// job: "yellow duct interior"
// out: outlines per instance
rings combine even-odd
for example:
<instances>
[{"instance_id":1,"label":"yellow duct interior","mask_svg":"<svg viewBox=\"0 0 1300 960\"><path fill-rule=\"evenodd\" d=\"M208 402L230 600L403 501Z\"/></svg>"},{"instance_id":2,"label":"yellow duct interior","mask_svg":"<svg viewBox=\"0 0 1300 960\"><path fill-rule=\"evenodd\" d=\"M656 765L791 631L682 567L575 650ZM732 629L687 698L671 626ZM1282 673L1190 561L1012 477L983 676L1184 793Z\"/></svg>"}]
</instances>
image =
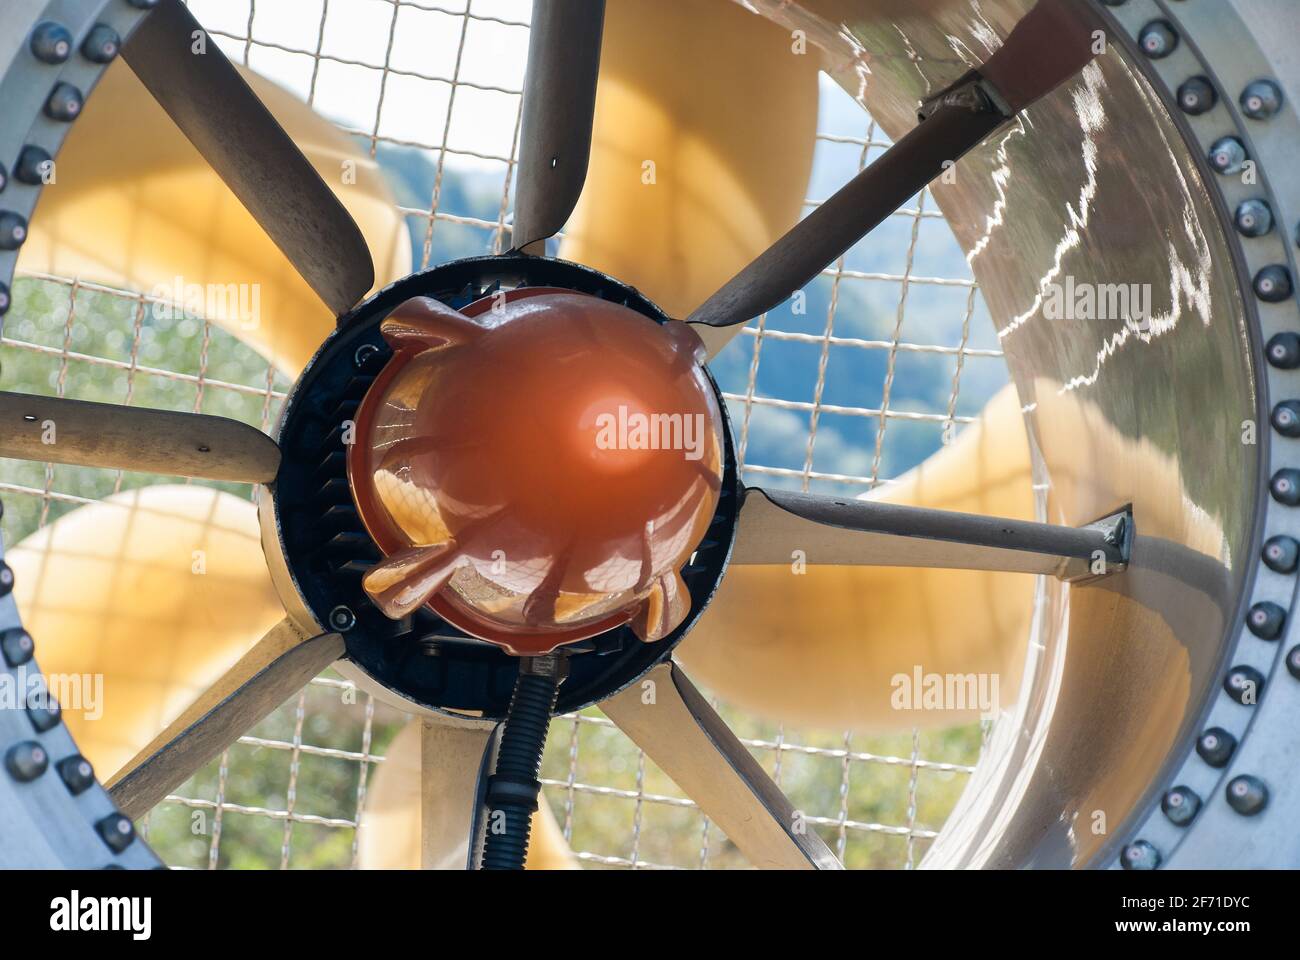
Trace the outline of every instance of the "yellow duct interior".
<instances>
[{"instance_id":1,"label":"yellow duct interior","mask_svg":"<svg viewBox=\"0 0 1300 960\"><path fill-rule=\"evenodd\" d=\"M710 607L677 653L690 675L731 704L789 724L882 731L918 726L947 726L976 720L979 710L899 710L892 699L897 675L981 673L998 675L998 697L1003 706L1013 702L1021 673L1036 578L1022 574L961 570L809 565L801 575L788 566L732 566ZM871 497L885 502L1035 520L1028 444L1014 387L1007 386L992 399L978 421L962 430L952 443L894 483L880 488Z\"/></svg>"},{"instance_id":2,"label":"yellow duct interior","mask_svg":"<svg viewBox=\"0 0 1300 960\"><path fill-rule=\"evenodd\" d=\"M795 54L790 34L730 0L617 0L607 6L591 157L584 195L565 229L560 256L597 268L642 290L674 317L684 316L798 221L811 170L818 111L818 63L815 53Z\"/></svg>"}]
</instances>

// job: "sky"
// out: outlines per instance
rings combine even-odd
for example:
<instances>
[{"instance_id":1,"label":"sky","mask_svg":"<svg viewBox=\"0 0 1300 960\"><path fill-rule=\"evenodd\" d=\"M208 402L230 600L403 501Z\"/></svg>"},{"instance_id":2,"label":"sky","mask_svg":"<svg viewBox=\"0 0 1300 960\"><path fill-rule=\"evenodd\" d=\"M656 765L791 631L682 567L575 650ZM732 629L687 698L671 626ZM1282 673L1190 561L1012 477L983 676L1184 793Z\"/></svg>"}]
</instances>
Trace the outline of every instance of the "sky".
<instances>
[{"instance_id":1,"label":"sky","mask_svg":"<svg viewBox=\"0 0 1300 960\"><path fill-rule=\"evenodd\" d=\"M384 82L382 71L324 58L316 74L313 104L319 112L346 126L400 140L435 146L441 143L447 120L450 85L430 78L451 79L464 25L460 80L515 92L522 87L528 41L527 23L531 12L531 0L472 0L475 17L497 17L512 23L485 21L383 0L330 0L321 33L322 0L256 0L252 34L256 41L312 52L320 42L321 54L379 67L388 62L393 70ZM520 97L511 93L461 86L446 140L455 149L508 158ZM249 53L249 65L307 99L313 85L313 57L254 43ZM191 9L232 59L243 60L244 42L221 37L220 33L247 34L249 0L191 0ZM463 12L467 0L416 0L422 6ZM490 162L457 156L457 164L491 166ZM377 132L374 125L382 86L383 100Z\"/></svg>"},{"instance_id":2,"label":"sky","mask_svg":"<svg viewBox=\"0 0 1300 960\"><path fill-rule=\"evenodd\" d=\"M321 32L323 0L256 0L249 63L254 69L307 99L312 92L314 62L310 53L292 53L271 44L299 51L314 51L319 42L322 54L378 67L388 62L394 70L423 74L422 78L390 73L385 84L380 70L324 59L316 71L313 105L323 114L347 126L373 133L382 82L384 88L378 128L379 135L437 146L446 123L450 86L423 77L451 78L458 50L467 0L413 0L419 7L382 0L330 0ZM531 0L472 0L474 17L495 17L507 23L472 19L465 25L460 80L517 92L522 87L528 41ZM513 94L461 86L447 138L450 146L475 153L505 157L510 153L519 98ZM250 0L190 0L190 7L231 58L242 62L246 43L220 34L248 34ZM819 130L825 133L862 136L866 124L864 112L838 86L823 75ZM827 193L839 174L832 162L814 173L814 186L825 180ZM459 165L491 167L492 162L457 156Z\"/></svg>"}]
</instances>

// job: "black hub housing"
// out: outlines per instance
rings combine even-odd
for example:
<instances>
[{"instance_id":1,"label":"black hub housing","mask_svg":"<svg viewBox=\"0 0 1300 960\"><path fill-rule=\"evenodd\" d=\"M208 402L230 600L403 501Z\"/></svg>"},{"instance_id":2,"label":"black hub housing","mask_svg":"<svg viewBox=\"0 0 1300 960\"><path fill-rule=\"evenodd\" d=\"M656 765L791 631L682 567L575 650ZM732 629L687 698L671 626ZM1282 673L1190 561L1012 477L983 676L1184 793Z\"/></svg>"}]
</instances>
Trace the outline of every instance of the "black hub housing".
<instances>
[{"instance_id":1,"label":"black hub housing","mask_svg":"<svg viewBox=\"0 0 1300 960\"><path fill-rule=\"evenodd\" d=\"M493 720L505 716L518 673L519 659L493 644L469 637L426 607L401 621L390 620L375 607L360 585L362 576L382 556L359 518L347 479L345 438L365 392L393 354L379 333L380 322L397 306L415 296L433 297L457 310L500 289L546 286L572 290L619 303L663 324L669 317L634 289L596 271L567 261L507 254L454 261L395 282L344 316L304 371L287 400L279 431L283 462L271 492L285 560L297 588L318 623L344 634L348 659L380 683L404 697L428 708L478 712ZM626 625L563 648L569 655L569 675L560 689L557 711L570 712L601 701L631 683L667 657L698 619L718 586L731 551L740 502L738 470L725 400L709 375L722 415L724 468L720 501L705 538L682 573L692 600L691 614L665 639L645 644Z\"/></svg>"}]
</instances>

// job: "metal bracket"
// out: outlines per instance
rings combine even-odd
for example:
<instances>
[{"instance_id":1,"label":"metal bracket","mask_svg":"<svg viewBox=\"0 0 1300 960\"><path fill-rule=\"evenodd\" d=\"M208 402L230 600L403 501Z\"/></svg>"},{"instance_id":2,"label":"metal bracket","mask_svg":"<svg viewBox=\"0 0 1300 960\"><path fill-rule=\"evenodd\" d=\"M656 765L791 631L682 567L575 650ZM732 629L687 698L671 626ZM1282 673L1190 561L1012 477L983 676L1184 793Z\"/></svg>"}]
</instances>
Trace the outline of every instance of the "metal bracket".
<instances>
[{"instance_id":1,"label":"metal bracket","mask_svg":"<svg viewBox=\"0 0 1300 960\"><path fill-rule=\"evenodd\" d=\"M997 113L1008 121L1016 114L994 86L976 70L970 70L951 85L923 102L917 112L918 121L925 121L942 108L964 109L976 113Z\"/></svg>"},{"instance_id":2,"label":"metal bracket","mask_svg":"<svg viewBox=\"0 0 1300 960\"><path fill-rule=\"evenodd\" d=\"M1102 559L1103 571L1098 573L1093 570L1093 561L1073 560L1059 575L1059 579L1071 583L1085 583L1103 578L1126 569L1130 559L1135 533L1135 527L1131 505L1127 505L1119 511L1085 525L1081 529L1094 530L1102 533L1106 542L1116 549L1119 555L1119 561Z\"/></svg>"}]
</instances>

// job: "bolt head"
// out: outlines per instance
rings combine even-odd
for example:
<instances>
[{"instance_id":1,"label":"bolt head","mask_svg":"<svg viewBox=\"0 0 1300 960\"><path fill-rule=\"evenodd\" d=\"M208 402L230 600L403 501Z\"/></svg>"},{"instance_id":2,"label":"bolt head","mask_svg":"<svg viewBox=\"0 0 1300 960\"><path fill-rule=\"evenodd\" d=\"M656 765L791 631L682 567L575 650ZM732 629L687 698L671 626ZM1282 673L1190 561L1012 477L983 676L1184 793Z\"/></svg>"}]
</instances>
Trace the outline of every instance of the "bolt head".
<instances>
[{"instance_id":1,"label":"bolt head","mask_svg":"<svg viewBox=\"0 0 1300 960\"><path fill-rule=\"evenodd\" d=\"M1278 403L1271 414L1270 421L1276 430L1284 436L1295 438L1300 436L1300 401L1289 400Z\"/></svg>"},{"instance_id":2,"label":"bolt head","mask_svg":"<svg viewBox=\"0 0 1300 960\"><path fill-rule=\"evenodd\" d=\"M53 158L44 148L31 144L24 146L19 155L18 161L14 169L14 175L20 182L38 187L44 183L44 174L49 168L45 165L52 162Z\"/></svg>"},{"instance_id":3,"label":"bolt head","mask_svg":"<svg viewBox=\"0 0 1300 960\"><path fill-rule=\"evenodd\" d=\"M1294 572L1300 562L1300 543L1288 536L1280 535L1271 538L1265 543L1262 552L1263 562L1274 572L1286 574Z\"/></svg>"},{"instance_id":4,"label":"bolt head","mask_svg":"<svg viewBox=\"0 0 1300 960\"><path fill-rule=\"evenodd\" d=\"M1244 146L1238 138L1232 136L1228 136L1220 139L1211 146L1208 159L1211 167L1221 175L1231 175L1241 172L1248 157Z\"/></svg>"},{"instance_id":5,"label":"bolt head","mask_svg":"<svg viewBox=\"0 0 1300 960\"><path fill-rule=\"evenodd\" d=\"M1168 819L1177 826L1186 826L1193 820L1199 811L1201 803L1200 797L1188 787L1180 785L1174 787L1167 792L1162 799L1162 810Z\"/></svg>"},{"instance_id":6,"label":"bolt head","mask_svg":"<svg viewBox=\"0 0 1300 960\"><path fill-rule=\"evenodd\" d=\"M62 760L56 765L61 778L71 794L77 795L89 788L94 782L94 773L92 765L82 755L73 755Z\"/></svg>"},{"instance_id":7,"label":"bolt head","mask_svg":"<svg viewBox=\"0 0 1300 960\"><path fill-rule=\"evenodd\" d=\"M1235 213L1235 224L1238 232L1244 236L1254 238L1262 236L1270 232L1273 226L1273 217L1271 209L1265 201L1257 199L1246 200L1239 205Z\"/></svg>"},{"instance_id":8,"label":"bolt head","mask_svg":"<svg viewBox=\"0 0 1300 960\"><path fill-rule=\"evenodd\" d=\"M8 666L12 668L20 666L30 661L34 652L34 643L30 635L22 629L11 629L0 634L0 655Z\"/></svg>"},{"instance_id":9,"label":"bolt head","mask_svg":"<svg viewBox=\"0 0 1300 960\"><path fill-rule=\"evenodd\" d=\"M380 354L380 348L374 344L365 343L359 346L354 353L353 362L355 367L359 370L365 370Z\"/></svg>"},{"instance_id":10,"label":"bolt head","mask_svg":"<svg viewBox=\"0 0 1300 960\"><path fill-rule=\"evenodd\" d=\"M1177 97L1180 108L1189 115L1200 115L1206 113L1217 104L1217 94L1213 86L1207 78L1198 76L1187 80L1178 88Z\"/></svg>"},{"instance_id":11,"label":"bolt head","mask_svg":"<svg viewBox=\"0 0 1300 960\"><path fill-rule=\"evenodd\" d=\"M1300 471L1290 468L1284 468L1275 472L1270 481L1270 491L1275 500L1287 506L1295 506L1300 505Z\"/></svg>"},{"instance_id":12,"label":"bolt head","mask_svg":"<svg viewBox=\"0 0 1300 960\"><path fill-rule=\"evenodd\" d=\"M30 691L27 700L27 715L34 729L38 732L46 732L58 724L61 714L61 709L56 699L46 690L42 688Z\"/></svg>"},{"instance_id":13,"label":"bolt head","mask_svg":"<svg viewBox=\"0 0 1300 960\"><path fill-rule=\"evenodd\" d=\"M21 783L30 782L40 777L48 767L49 758L44 748L34 740L15 744L5 755L5 767L13 779Z\"/></svg>"},{"instance_id":14,"label":"bolt head","mask_svg":"<svg viewBox=\"0 0 1300 960\"><path fill-rule=\"evenodd\" d=\"M1266 345L1266 357L1271 365L1280 369L1293 369L1300 365L1300 335L1290 332L1285 332L1274 335Z\"/></svg>"},{"instance_id":15,"label":"bolt head","mask_svg":"<svg viewBox=\"0 0 1300 960\"><path fill-rule=\"evenodd\" d=\"M84 102L84 97L80 90L70 84L61 82L55 86L47 99L44 110L45 114L52 119L64 122L71 122L79 116Z\"/></svg>"},{"instance_id":16,"label":"bolt head","mask_svg":"<svg viewBox=\"0 0 1300 960\"><path fill-rule=\"evenodd\" d=\"M36 25L30 36L29 47L33 55L44 63L54 65L62 64L69 59L72 48L72 35L65 26L51 21L42 21Z\"/></svg>"},{"instance_id":17,"label":"bolt head","mask_svg":"<svg viewBox=\"0 0 1300 960\"><path fill-rule=\"evenodd\" d=\"M1293 288L1290 272L1286 267L1279 264L1263 267L1255 276L1253 284L1256 295L1265 302L1275 303L1284 301L1291 296Z\"/></svg>"},{"instance_id":18,"label":"bolt head","mask_svg":"<svg viewBox=\"0 0 1300 960\"><path fill-rule=\"evenodd\" d=\"M1251 83L1243 90L1239 102L1246 116L1255 120L1266 120L1275 115L1281 107L1283 94L1280 88L1273 80L1262 79Z\"/></svg>"},{"instance_id":19,"label":"bolt head","mask_svg":"<svg viewBox=\"0 0 1300 960\"><path fill-rule=\"evenodd\" d=\"M1248 665L1238 665L1229 670L1223 681L1223 690L1236 702L1244 706L1256 706L1262 695L1265 679L1259 671Z\"/></svg>"},{"instance_id":20,"label":"bolt head","mask_svg":"<svg viewBox=\"0 0 1300 960\"><path fill-rule=\"evenodd\" d=\"M1160 854L1153 845L1144 840L1138 840L1125 846L1121 854L1120 862L1122 867L1127 870L1143 871L1156 869L1161 861Z\"/></svg>"},{"instance_id":21,"label":"bolt head","mask_svg":"<svg viewBox=\"0 0 1300 960\"><path fill-rule=\"evenodd\" d=\"M355 615L351 609L343 605L339 605L332 609L329 616L330 625L333 629L339 632L346 632L352 629L356 623L356 619Z\"/></svg>"},{"instance_id":22,"label":"bolt head","mask_svg":"<svg viewBox=\"0 0 1300 960\"><path fill-rule=\"evenodd\" d=\"M1253 634L1261 639L1274 640L1280 636L1285 624L1286 612L1280 605L1269 601L1263 601L1252 606L1247 616L1247 626Z\"/></svg>"},{"instance_id":23,"label":"bolt head","mask_svg":"<svg viewBox=\"0 0 1300 960\"><path fill-rule=\"evenodd\" d=\"M23 217L13 211L2 211L0 215L0 250L17 250L23 245L28 235L27 222Z\"/></svg>"},{"instance_id":24,"label":"bolt head","mask_svg":"<svg viewBox=\"0 0 1300 960\"><path fill-rule=\"evenodd\" d=\"M1161 59L1172 53L1177 47L1179 39L1171 24L1163 20L1157 20L1149 23L1140 31L1138 39L1139 45L1145 54L1152 59Z\"/></svg>"},{"instance_id":25,"label":"bolt head","mask_svg":"<svg viewBox=\"0 0 1300 960\"><path fill-rule=\"evenodd\" d=\"M1240 775L1230 780L1225 789L1226 798L1232 809L1244 816L1253 816L1262 811L1267 804L1269 795L1266 785L1256 777L1249 775Z\"/></svg>"},{"instance_id":26,"label":"bolt head","mask_svg":"<svg viewBox=\"0 0 1300 960\"><path fill-rule=\"evenodd\" d=\"M92 62L103 64L111 63L120 53L121 45L121 39L119 35L112 27L102 23L96 25L87 36L81 47L81 54Z\"/></svg>"},{"instance_id":27,"label":"bolt head","mask_svg":"<svg viewBox=\"0 0 1300 960\"><path fill-rule=\"evenodd\" d=\"M120 813L116 813L103 818L95 824L96 830L107 846L115 853L121 853L131 845L135 837L133 825L129 819Z\"/></svg>"},{"instance_id":28,"label":"bolt head","mask_svg":"<svg viewBox=\"0 0 1300 960\"><path fill-rule=\"evenodd\" d=\"M1227 764L1235 750L1237 742L1234 736L1221 728L1213 727L1204 731L1197 740L1196 749L1199 756L1209 765L1216 768L1222 768Z\"/></svg>"}]
</instances>

